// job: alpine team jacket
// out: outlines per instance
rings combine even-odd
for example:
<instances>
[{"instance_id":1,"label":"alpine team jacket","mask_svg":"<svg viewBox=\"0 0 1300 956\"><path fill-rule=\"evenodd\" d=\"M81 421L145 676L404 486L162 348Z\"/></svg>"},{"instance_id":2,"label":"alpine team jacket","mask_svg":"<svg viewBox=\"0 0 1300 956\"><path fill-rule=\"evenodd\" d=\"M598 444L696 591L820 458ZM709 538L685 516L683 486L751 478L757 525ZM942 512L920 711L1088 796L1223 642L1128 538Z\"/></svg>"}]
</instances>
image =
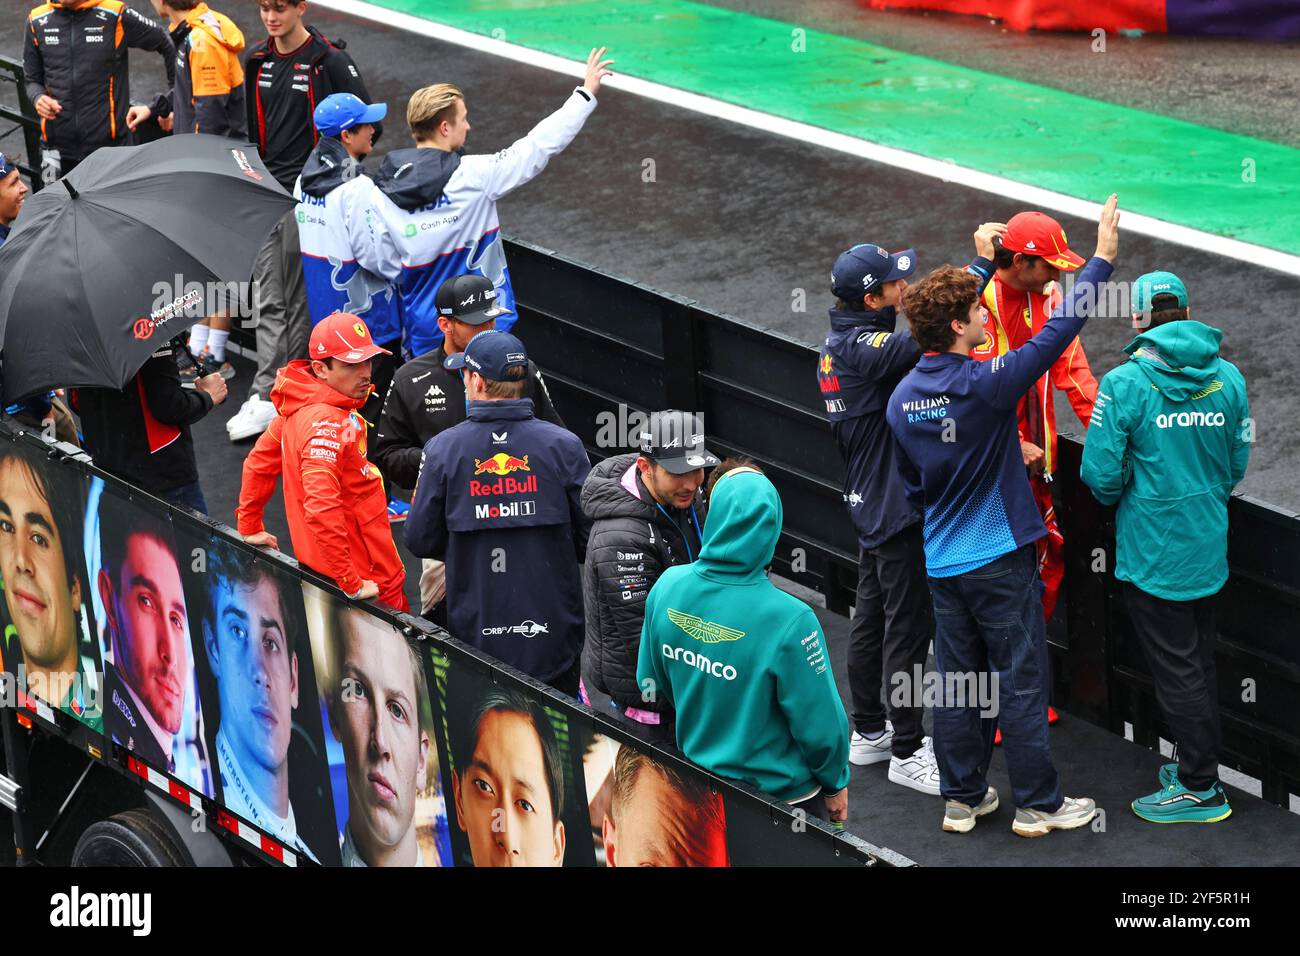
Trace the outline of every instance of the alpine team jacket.
<instances>
[{"instance_id":1,"label":"alpine team jacket","mask_svg":"<svg viewBox=\"0 0 1300 956\"><path fill-rule=\"evenodd\" d=\"M395 373L384 403L371 457L390 484L409 489L415 487L424 447L434 436L466 420L467 412L464 382L459 372L445 369L442 364L447 356L442 345L431 352L403 364ZM530 362L523 397L533 400L535 417L564 428L564 423L554 408L540 370Z\"/></svg>"},{"instance_id":2,"label":"alpine team jacket","mask_svg":"<svg viewBox=\"0 0 1300 956\"><path fill-rule=\"evenodd\" d=\"M659 712L672 710L663 699L645 700L637 680L637 663L647 595L666 568L691 562L699 555L699 545L688 542L677 524L646 490L636 467L637 453L615 456L597 464L583 485L582 504L587 517L593 521L583 571L586 629L582 671L587 684L608 695L622 707ZM703 493L697 493L688 518L696 527L700 539L706 515Z\"/></svg>"},{"instance_id":3,"label":"alpine team jacket","mask_svg":"<svg viewBox=\"0 0 1300 956\"><path fill-rule=\"evenodd\" d=\"M23 60L28 95L34 101L47 93L61 104L62 110L55 118L41 121L42 142L65 153L64 159L80 160L99 147L123 143L128 135L126 116L130 103L127 49L131 47L158 52L164 59L169 88L175 83L175 50L166 29L118 0L93 0L71 11L45 2L30 11Z\"/></svg>"},{"instance_id":4,"label":"alpine team jacket","mask_svg":"<svg viewBox=\"0 0 1300 956\"><path fill-rule=\"evenodd\" d=\"M589 527L580 504L581 487L591 467L582 441L571 432L534 418L530 399L470 402L468 420L435 436L425 447L423 464L405 526L406 545L416 555L446 561L446 599L452 635L542 681L550 681L570 670L581 652L584 637L582 585L578 566L586 551Z\"/></svg>"},{"instance_id":5,"label":"alpine team jacket","mask_svg":"<svg viewBox=\"0 0 1300 956\"><path fill-rule=\"evenodd\" d=\"M471 272L490 278L497 290L497 304L514 312L515 303L499 229L496 201L540 174L550 160L572 141L596 106L595 96L578 87L560 109L537 124L529 133L510 146L491 155L461 155L431 148L397 149L386 156L376 177L377 240L381 257L390 263L384 275L400 275L406 331L406 349L416 358L442 343L433 296L446 278ZM514 314L497 319L496 329L507 332L515 320Z\"/></svg>"},{"instance_id":6,"label":"alpine team jacket","mask_svg":"<svg viewBox=\"0 0 1300 956\"><path fill-rule=\"evenodd\" d=\"M1222 332L1189 318L1142 331L1125 350L1130 358L1103 377L1083 453L1080 476L1102 503L1117 504L1115 576L1167 601L1191 601L1217 593L1228 580L1228 504L1232 489L1245 476L1250 453L1248 433L1249 406L1244 378L1235 366L1218 355Z\"/></svg>"},{"instance_id":7,"label":"alpine team jacket","mask_svg":"<svg viewBox=\"0 0 1300 956\"><path fill-rule=\"evenodd\" d=\"M854 311L830 310L831 329L820 352L817 377L829 420L846 467L843 495L863 549L873 549L921 519L921 512L907 498L895 460L895 443L884 417L885 406L895 387L923 354L907 329L895 332L897 313L893 306L880 311ZM994 269L992 261L978 256L965 268L987 284Z\"/></svg>"},{"instance_id":8,"label":"alpine team jacket","mask_svg":"<svg viewBox=\"0 0 1300 956\"><path fill-rule=\"evenodd\" d=\"M377 583L380 600L401 611L409 610L403 591L405 569L394 544L387 513L388 497L381 474L366 458L366 425L358 411L365 401L347 397L313 376L308 360L297 360L280 370L270 398L278 413L245 460L239 503L236 513L238 532L247 535L263 531L263 512L283 473L285 510L295 554L301 563L334 580L346 594L356 593L365 579Z\"/></svg>"},{"instance_id":9,"label":"alpine team jacket","mask_svg":"<svg viewBox=\"0 0 1300 956\"><path fill-rule=\"evenodd\" d=\"M102 469L157 496L199 480L190 426L202 419L213 407L212 399L205 391L184 389L180 384L173 345L169 343L154 352L124 389L78 388L72 392L72 407L80 416L86 449Z\"/></svg>"},{"instance_id":10,"label":"alpine team jacket","mask_svg":"<svg viewBox=\"0 0 1300 956\"><path fill-rule=\"evenodd\" d=\"M956 353L926 353L890 396L885 416L900 447L898 462L909 498L925 509L924 535L927 570L931 577L950 577L973 570L1047 534L1024 469L1015 411L1026 390L1051 367L1083 327L1087 316L1082 310L1086 294L1095 296L1095 286L1110 276L1112 264L1096 256L1083 267L1068 299L1036 335L1019 347L984 363Z\"/></svg>"},{"instance_id":11,"label":"alpine team jacket","mask_svg":"<svg viewBox=\"0 0 1300 956\"><path fill-rule=\"evenodd\" d=\"M1057 433L1053 386L1064 392L1086 432L1098 389L1080 340L1075 338L1048 371L1033 383L1018 407L1019 437L1045 450L1044 475L1049 481L1057 463ZM1049 317L1061 302L1061 290L1053 283L1048 293L1036 292L1020 293L1009 288L995 275L983 290L982 299L989 316L988 338L983 346L972 351L972 357L979 360L988 360L1019 347L1041 331ZM1023 301L1027 304L1018 310L1008 307L1008 300Z\"/></svg>"},{"instance_id":12,"label":"alpine team jacket","mask_svg":"<svg viewBox=\"0 0 1300 956\"><path fill-rule=\"evenodd\" d=\"M400 300L396 287L375 272L379 268L369 225L371 183L361 164L352 158L338 138L322 137L309 155L293 192L298 201L297 216L305 290L312 326L336 310L356 314L365 321L375 342L387 344L400 338L402 330Z\"/></svg>"},{"instance_id":13,"label":"alpine team jacket","mask_svg":"<svg viewBox=\"0 0 1300 956\"><path fill-rule=\"evenodd\" d=\"M158 95L150 105L154 116L173 116L175 133L195 132L223 136L243 142L248 141L247 111L244 86L244 72L238 56L244 48L244 35L231 20L200 2L195 8L187 12L184 19L172 27L170 34L176 50L176 70L174 86L166 93Z\"/></svg>"},{"instance_id":14,"label":"alpine team jacket","mask_svg":"<svg viewBox=\"0 0 1300 956\"><path fill-rule=\"evenodd\" d=\"M319 102L332 93L351 92L367 104L370 98L359 72L341 40L329 42L314 27L308 27L310 38L290 54L279 54L271 38L251 50L246 59L245 94L249 131L269 171L287 191L292 191L295 182L319 137L312 115ZM379 140L383 124L375 124L375 142Z\"/></svg>"}]
</instances>

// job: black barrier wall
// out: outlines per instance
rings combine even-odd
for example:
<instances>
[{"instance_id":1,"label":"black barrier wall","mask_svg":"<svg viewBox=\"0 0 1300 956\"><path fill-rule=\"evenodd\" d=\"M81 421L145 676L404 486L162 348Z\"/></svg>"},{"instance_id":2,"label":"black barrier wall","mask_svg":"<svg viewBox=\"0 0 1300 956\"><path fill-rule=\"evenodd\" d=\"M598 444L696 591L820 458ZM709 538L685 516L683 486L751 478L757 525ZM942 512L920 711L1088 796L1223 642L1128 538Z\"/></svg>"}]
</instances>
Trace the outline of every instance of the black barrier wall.
<instances>
[{"instance_id":1,"label":"black barrier wall","mask_svg":"<svg viewBox=\"0 0 1300 956\"><path fill-rule=\"evenodd\" d=\"M782 496L785 523L774 566L780 574L824 594L828 609L846 615L855 597L857 545L842 496L843 467L826 418L815 375L817 350L790 338L702 308L697 303L601 272L540 247L508 239L506 246L520 319L515 330L529 345L530 356L544 369L555 404L597 458L614 453L602 437L602 426L621 434L629 412L674 407L702 412L711 449L759 460ZM1300 516L1236 494L1230 503L1230 581L1220 596L1218 668L1224 739L1223 763L1261 779L1264 799L1286 806L1288 793L1300 792L1300 635ZM1132 635L1114 584L1114 509L1100 506L1078 479L1082 443L1063 434L1053 496L1065 537L1067 572L1063 597L1049 631L1054 672L1054 704L1121 735L1130 722L1140 743L1154 747L1163 729L1145 663Z\"/></svg>"},{"instance_id":2,"label":"black barrier wall","mask_svg":"<svg viewBox=\"0 0 1300 956\"><path fill-rule=\"evenodd\" d=\"M100 762L157 788L244 849L270 861L296 865L548 866L909 865L911 861L792 814L784 804L711 775L639 740L608 718L457 642L428 621L349 601L333 585L282 556L248 547L231 528L160 501L102 473L68 446L56 447L6 424L0 427L0 622L0 665L22 704L0 712L3 721L25 720ZM42 780L18 780L26 788L41 788Z\"/></svg>"}]
</instances>

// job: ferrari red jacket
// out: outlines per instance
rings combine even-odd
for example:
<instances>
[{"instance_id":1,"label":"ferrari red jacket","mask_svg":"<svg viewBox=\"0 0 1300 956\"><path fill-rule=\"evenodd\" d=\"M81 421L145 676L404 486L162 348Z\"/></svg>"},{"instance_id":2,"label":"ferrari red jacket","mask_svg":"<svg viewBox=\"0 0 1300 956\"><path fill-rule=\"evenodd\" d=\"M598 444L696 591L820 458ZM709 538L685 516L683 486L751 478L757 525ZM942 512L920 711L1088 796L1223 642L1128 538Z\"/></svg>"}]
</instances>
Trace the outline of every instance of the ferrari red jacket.
<instances>
[{"instance_id":1,"label":"ferrari red jacket","mask_svg":"<svg viewBox=\"0 0 1300 956\"><path fill-rule=\"evenodd\" d=\"M1053 386L1065 392L1085 431L1092 414L1098 387L1080 340L1076 336L1047 373L1038 379L1028 393L1021 399L1018 409L1020 438L1043 448L1045 455L1044 473L1050 480L1057 463L1057 434ZM974 359L988 360L1017 348L1039 333L1061 299L1060 287L1053 285L1050 294L1036 292L1022 293L1009 287L995 274L984 290L982 301L989 315L986 344L970 353Z\"/></svg>"},{"instance_id":2,"label":"ferrari red jacket","mask_svg":"<svg viewBox=\"0 0 1300 956\"><path fill-rule=\"evenodd\" d=\"M409 610L403 591L405 569L392 538L387 510L388 497L379 470L366 459L366 427L358 411L365 401L347 397L313 376L308 361L298 360L280 370L270 397L279 414L258 440L244 463L240 499L236 514L238 531L245 536L264 530L262 513L283 473L285 508L295 555L301 563L333 579L345 593L355 593L366 579L377 583L380 600L401 611Z\"/></svg>"}]
</instances>

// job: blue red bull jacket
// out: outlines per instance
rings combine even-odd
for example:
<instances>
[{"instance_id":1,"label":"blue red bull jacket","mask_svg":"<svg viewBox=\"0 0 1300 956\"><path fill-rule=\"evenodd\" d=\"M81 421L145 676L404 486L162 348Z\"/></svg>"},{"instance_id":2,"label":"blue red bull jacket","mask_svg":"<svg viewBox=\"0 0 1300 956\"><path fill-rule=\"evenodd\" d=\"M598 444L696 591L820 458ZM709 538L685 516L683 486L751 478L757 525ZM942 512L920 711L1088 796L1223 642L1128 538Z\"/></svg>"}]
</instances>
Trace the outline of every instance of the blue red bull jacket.
<instances>
[{"instance_id":1,"label":"blue red bull jacket","mask_svg":"<svg viewBox=\"0 0 1300 956\"><path fill-rule=\"evenodd\" d=\"M926 353L891 394L885 416L899 446L898 462L909 498L923 508L927 571L931 577L950 577L973 570L1047 534L1031 491L1020 448L1017 403L1037 378L1045 373L1079 333L1087 319L1086 302L1097 302L1095 285L1110 277L1112 264L1095 256L1082 268L1066 302L1048 320L1041 331L1020 347L985 363L957 353Z\"/></svg>"},{"instance_id":2,"label":"blue red bull jacket","mask_svg":"<svg viewBox=\"0 0 1300 956\"><path fill-rule=\"evenodd\" d=\"M579 657L585 636L581 572L590 526L581 506L580 493L591 466L581 439L565 429L534 418L531 399L469 402L469 419L436 435L425 445L422 464L405 529L405 542L414 555L446 561L446 593L450 630L455 637L547 683L569 671Z\"/></svg>"},{"instance_id":3,"label":"blue red bull jacket","mask_svg":"<svg viewBox=\"0 0 1300 956\"><path fill-rule=\"evenodd\" d=\"M907 329L895 333L896 309L890 307L879 311L830 310L831 329L820 352L817 371L818 383L838 446L846 467L843 495L862 548L872 549L922 519L920 510L908 500L895 462L895 442L884 417L886 403L897 385L923 354ZM992 261L977 256L966 269L986 284L995 270Z\"/></svg>"}]
</instances>

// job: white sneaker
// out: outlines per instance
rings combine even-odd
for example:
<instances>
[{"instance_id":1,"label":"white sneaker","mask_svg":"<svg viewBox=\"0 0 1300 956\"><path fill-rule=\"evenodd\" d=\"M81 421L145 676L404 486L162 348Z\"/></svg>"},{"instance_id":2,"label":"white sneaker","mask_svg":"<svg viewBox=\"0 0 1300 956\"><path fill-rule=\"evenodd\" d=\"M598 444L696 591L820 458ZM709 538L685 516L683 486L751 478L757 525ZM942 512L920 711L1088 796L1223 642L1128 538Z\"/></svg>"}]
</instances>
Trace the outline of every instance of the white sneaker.
<instances>
[{"instance_id":1,"label":"white sneaker","mask_svg":"<svg viewBox=\"0 0 1300 956\"><path fill-rule=\"evenodd\" d=\"M892 756L888 773L888 780L924 793L936 796L940 794L940 773L930 739L928 736L914 754L906 758Z\"/></svg>"},{"instance_id":2,"label":"white sneaker","mask_svg":"<svg viewBox=\"0 0 1300 956\"><path fill-rule=\"evenodd\" d=\"M252 394L244 403L236 414L227 423L227 430L231 441L238 441L255 436L265 431L276 415L275 407L271 402L263 400L256 394Z\"/></svg>"},{"instance_id":3,"label":"white sneaker","mask_svg":"<svg viewBox=\"0 0 1300 956\"><path fill-rule=\"evenodd\" d=\"M1090 798L1079 798L1065 797L1060 808L1054 813L1017 807L1012 829L1015 834L1026 837L1040 837L1055 829L1073 829L1086 825L1096 816L1097 810L1095 801Z\"/></svg>"},{"instance_id":4,"label":"white sneaker","mask_svg":"<svg viewBox=\"0 0 1300 956\"><path fill-rule=\"evenodd\" d=\"M851 764L858 766L870 765L890 759L893 734L892 722L886 721L884 733L879 737L871 740L855 731L851 735L849 760Z\"/></svg>"}]
</instances>

